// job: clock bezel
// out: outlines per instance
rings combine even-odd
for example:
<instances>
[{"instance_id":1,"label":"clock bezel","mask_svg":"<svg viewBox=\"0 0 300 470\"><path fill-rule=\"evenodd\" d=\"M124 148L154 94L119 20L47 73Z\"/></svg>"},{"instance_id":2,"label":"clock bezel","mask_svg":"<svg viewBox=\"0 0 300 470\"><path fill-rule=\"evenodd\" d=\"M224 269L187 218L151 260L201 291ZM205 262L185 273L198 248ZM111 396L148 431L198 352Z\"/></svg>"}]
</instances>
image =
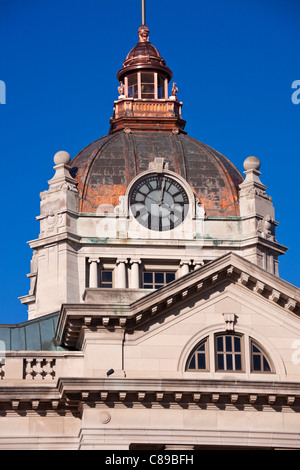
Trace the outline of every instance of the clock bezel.
<instances>
[{"instance_id":1,"label":"clock bezel","mask_svg":"<svg viewBox=\"0 0 300 470\"><path fill-rule=\"evenodd\" d=\"M143 172L136 177L130 184L127 189L128 205L129 213L140 225L149 230L161 233L166 232L170 230L175 230L180 227L184 224L188 217L192 214L195 209L195 198L189 186L185 180L180 176L176 173L165 169L161 172L155 171L147 171ZM163 230L155 228L150 228L148 227L136 218L131 208L131 204L132 194L138 183L141 182L141 183L146 179L152 177L158 177L163 178L164 176L174 181L186 195L188 207L183 220L171 227L167 229Z\"/></svg>"}]
</instances>

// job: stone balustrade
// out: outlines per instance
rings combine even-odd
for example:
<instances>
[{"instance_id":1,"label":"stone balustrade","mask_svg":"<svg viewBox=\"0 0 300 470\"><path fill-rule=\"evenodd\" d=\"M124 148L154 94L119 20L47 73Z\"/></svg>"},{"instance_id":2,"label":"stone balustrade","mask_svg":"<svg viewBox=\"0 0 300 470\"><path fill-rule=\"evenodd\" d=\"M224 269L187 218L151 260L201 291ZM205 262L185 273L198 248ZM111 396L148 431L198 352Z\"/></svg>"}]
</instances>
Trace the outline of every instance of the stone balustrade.
<instances>
[{"instance_id":1,"label":"stone balustrade","mask_svg":"<svg viewBox=\"0 0 300 470\"><path fill-rule=\"evenodd\" d=\"M8 351L6 356L0 364L0 383L4 385L6 381L19 380L45 382L49 383L57 380L61 376L72 376L76 372L80 377L83 366L83 353L77 352L30 351L14 352Z\"/></svg>"},{"instance_id":2,"label":"stone balustrade","mask_svg":"<svg viewBox=\"0 0 300 470\"><path fill-rule=\"evenodd\" d=\"M56 358L34 358L24 359L24 379L41 380L54 380L56 375Z\"/></svg>"}]
</instances>

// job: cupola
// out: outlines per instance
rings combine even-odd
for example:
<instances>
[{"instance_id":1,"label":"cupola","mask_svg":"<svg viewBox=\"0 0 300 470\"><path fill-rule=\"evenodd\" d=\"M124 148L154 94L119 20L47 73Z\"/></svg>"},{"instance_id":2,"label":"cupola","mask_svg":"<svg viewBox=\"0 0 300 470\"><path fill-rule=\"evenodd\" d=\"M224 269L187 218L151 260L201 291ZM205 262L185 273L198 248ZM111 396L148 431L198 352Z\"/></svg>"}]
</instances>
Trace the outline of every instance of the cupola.
<instances>
[{"instance_id":1,"label":"cupola","mask_svg":"<svg viewBox=\"0 0 300 470\"><path fill-rule=\"evenodd\" d=\"M182 119L181 112L182 104L177 97L177 88L176 83L173 83L170 97L169 94L168 85L171 80L173 75L171 70L167 66L165 61L161 56L157 48L150 43L149 38L149 28L143 23L138 30L139 40L135 47L130 50L123 64L123 68L117 73L117 77L120 84L118 88L119 95L118 100L114 102L114 112L111 122L110 133L125 129L130 130L165 131L178 133L184 131L185 123Z\"/></svg>"}]
</instances>

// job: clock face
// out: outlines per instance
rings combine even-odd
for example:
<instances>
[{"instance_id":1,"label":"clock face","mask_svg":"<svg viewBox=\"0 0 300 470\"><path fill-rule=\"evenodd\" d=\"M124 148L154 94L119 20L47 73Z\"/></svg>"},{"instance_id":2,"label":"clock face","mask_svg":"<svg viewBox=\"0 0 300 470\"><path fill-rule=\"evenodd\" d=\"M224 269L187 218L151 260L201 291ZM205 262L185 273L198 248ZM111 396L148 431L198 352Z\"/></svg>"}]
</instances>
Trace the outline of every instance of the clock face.
<instances>
[{"instance_id":1,"label":"clock face","mask_svg":"<svg viewBox=\"0 0 300 470\"><path fill-rule=\"evenodd\" d=\"M133 215L140 224L149 229L159 231L165 231L173 229L181 224L187 215L189 207L189 199L184 189L176 180L169 176L162 174L155 174L144 177L137 181L133 188L132 188L129 201Z\"/></svg>"}]
</instances>

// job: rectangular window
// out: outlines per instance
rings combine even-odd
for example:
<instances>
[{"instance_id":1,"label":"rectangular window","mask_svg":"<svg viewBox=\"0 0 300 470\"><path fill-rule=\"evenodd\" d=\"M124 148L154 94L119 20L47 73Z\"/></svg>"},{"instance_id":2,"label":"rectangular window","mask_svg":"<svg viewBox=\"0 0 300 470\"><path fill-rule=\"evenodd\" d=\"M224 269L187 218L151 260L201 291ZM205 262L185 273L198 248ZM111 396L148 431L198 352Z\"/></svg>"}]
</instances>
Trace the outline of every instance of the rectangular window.
<instances>
[{"instance_id":1,"label":"rectangular window","mask_svg":"<svg viewBox=\"0 0 300 470\"><path fill-rule=\"evenodd\" d=\"M222 371L242 371L242 362L241 341L241 337L233 335L223 335L221 336L217 336L216 341L216 364L217 370Z\"/></svg>"},{"instance_id":2,"label":"rectangular window","mask_svg":"<svg viewBox=\"0 0 300 470\"><path fill-rule=\"evenodd\" d=\"M104 288L112 288L113 286L113 271L111 270L101 270L101 287Z\"/></svg>"},{"instance_id":3,"label":"rectangular window","mask_svg":"<svg viewBox=\"0 0 300 470\"><path fill-rule=\"evenodd\" d=\"M158 76L158 99L162 99L165 98L165 82L164 78L159 75Z\"/></svg>"},{"instance_id":4,"label":"rectangular window","mask_svg":"<svg viewBox=\"0 0 300 470\"><path fill-rule=\"evenodd\" d=\"M154 73L142 73L141 76L141 98L148 99L146 98L153 99L155 98Z\"/></svg>"},{"instance_id":5,"label":"rectangular window","mask_svg":"<svg viewBox=\"0 0 300 470\"><path fill-rule=\"evenodd\" d=\"M128 77L128 97L133 98L138 98L138 89L137 74L133 74Z\"/></svg>"},{"instance_id":6,"label":"rectangular window","mask_svg":"<svg viewBox=\"0 0 300 470\"><path fill-rule=\"evenodd\" d=\"M143 287L147 289L157 289L175 280L175 272L151 271L147 271L143 272Z\"/></svg>"}]
</instances>

